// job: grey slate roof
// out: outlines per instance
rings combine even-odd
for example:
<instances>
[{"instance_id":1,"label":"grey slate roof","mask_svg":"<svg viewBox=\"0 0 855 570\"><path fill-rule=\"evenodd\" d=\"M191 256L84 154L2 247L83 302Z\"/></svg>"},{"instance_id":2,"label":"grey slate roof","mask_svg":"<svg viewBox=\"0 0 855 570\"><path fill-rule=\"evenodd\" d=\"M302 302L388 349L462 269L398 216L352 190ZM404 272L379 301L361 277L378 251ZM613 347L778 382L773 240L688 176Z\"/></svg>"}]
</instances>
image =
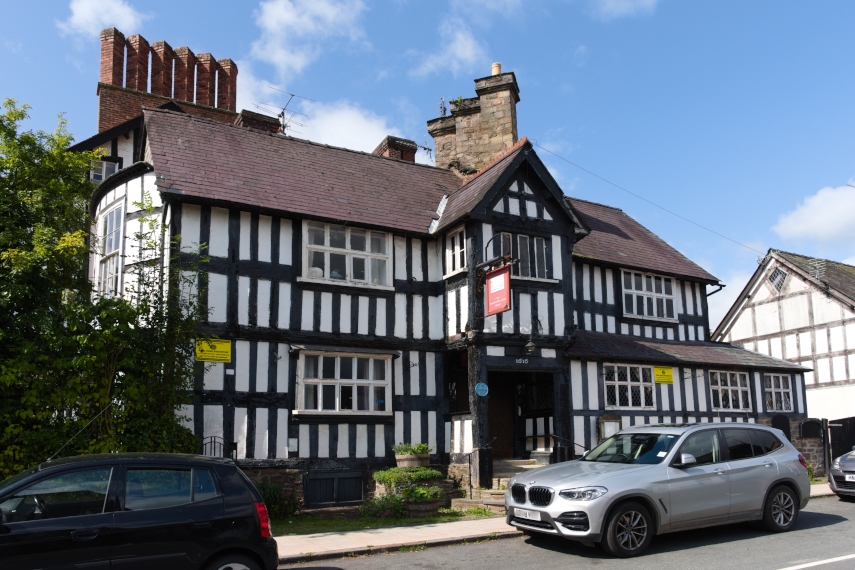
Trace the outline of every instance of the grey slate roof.
<instances>
[{"instance_id":1,"label":"grey slate roof","mask_svg":"<svg viewBox=\"0 0 855 570\"><path fill-rule=\"evenodd\" d=\"M575 198L565 199L578 211L591 230L590 234L576 243L573 250L573 256L577 258L587 258L617 265L718 283L718 279L693 262L670 245L619 209Z\"/></svg>"},{"instance_id":2,"label":"grey slate roof","mask_svg":"<svg viewBox=\"0 0 855 570\"><path fill-rule=\"evenodd\" d=\"M659 363L675 366L694 365L755 368L796 372L803 372L811 369L790 362L747 350L731 344L714 342L690 342L659 340L606 333L578 330L575 334L575 341L565 353L571 358L611 358L629 361Z\"/></svg>"},{"instance_id":3,"label":"grey slate roof","mask_svg":"<svg viewBox=\"0 0 855 570\"><path fill-rule=\"evenodd\" d=\"M851 299L855 299L855 266L853 266L830 260L824 260L789 252L773 249L771 251L808 274L812 274L814 271L813 261L825 261L825 266L824 277L820 276L820 281L824 281L831 287Z\"/></svg>"},{"instance_id":4,"label":"grey slate roof","mask_svg":"<svg viewBox=\"0 0 855 570\"><path fill-rule=\"evenodd\" d=\"M145 127L153 165L158 175L157 185L163 190L171 189L187 196L290 212L303 215L426 234L442 197L459 189L463 181L451 171L272 134L165 110L144 109Z\"/></svg>"}]
</instances>

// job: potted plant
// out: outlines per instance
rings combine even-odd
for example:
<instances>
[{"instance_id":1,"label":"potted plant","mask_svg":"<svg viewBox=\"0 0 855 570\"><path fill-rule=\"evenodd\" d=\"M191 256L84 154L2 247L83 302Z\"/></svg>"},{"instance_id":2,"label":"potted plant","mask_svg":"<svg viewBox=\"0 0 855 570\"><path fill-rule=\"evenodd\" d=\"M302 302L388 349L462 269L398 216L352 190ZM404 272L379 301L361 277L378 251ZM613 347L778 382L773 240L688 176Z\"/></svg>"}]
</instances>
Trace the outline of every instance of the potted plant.
<instances>
[{"instance_id":1,"label":"potted plant","mask_svg":"<svg viewBox=\"0 0 855 570\"><path fill-rule=\"evenodd\" d=\"M424 443L420 443L413 445L409 443L399 443L393 447L398 467L425 466L430 466L430 454L433 450L433 448Z\"/></svg>"},{"instance_id":2,"label":"potted plant","mask_svg":"<svg viewBox=\"0 0 855 570\"><path fill-rule=\"evenodd\" d=\"M434 486L430 486L427 484L414 484L406 486L402 489L401 494L404 497L407 513L410 518L420 518L438 516L438 511L440 504L440 500L441 488Z\"/></svg>"}]
</instances>

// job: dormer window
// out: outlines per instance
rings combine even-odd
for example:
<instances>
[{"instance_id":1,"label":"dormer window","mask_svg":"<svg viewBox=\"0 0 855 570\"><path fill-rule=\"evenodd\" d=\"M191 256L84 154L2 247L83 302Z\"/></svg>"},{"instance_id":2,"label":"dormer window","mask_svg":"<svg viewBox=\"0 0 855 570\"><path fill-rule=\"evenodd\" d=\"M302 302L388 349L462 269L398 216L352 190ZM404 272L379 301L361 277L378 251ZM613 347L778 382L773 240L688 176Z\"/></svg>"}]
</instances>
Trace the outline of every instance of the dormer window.
<instances>
[{"instance_id":1,"label":"dormer window","mask_svg":"<svg viewBox=\"0 0 855 570\"><path fill-rule=\"evenodd\" d=\"M90 180L98 185L111 175L115 173L118 169L119 164L113 160L103 160L97 161L93 164L93 168L90 172Z\"/></svg>"},{"instance_id":2,"label":"dormer window","mask_svg":"<svg viewBox=\"0 0 855 570\"><path fill-rule=\"evenodd\" d=\"M769 280L776 289L780 292L782 289L783 284L786 278L787 274L779 268L776 268L770 276Z\"/></svg>"}]
</instances>

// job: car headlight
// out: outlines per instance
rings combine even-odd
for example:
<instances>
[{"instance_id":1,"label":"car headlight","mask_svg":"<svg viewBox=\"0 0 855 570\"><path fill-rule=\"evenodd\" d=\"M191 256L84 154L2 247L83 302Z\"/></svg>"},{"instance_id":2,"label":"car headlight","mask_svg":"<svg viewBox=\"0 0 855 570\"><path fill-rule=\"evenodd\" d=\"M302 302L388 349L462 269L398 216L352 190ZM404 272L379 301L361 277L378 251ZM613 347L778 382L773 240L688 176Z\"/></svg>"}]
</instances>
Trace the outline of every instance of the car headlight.
<instances>
[{"instance_id":1,"label":"car headlight","mask_svg":"<svg viewBox=\"0 0 855 570\"><path fill-rule=\"evenodd\" d=\"M603 487L583 487L579 488L569 489L560 491L559 495L564 499L582 501L592 500L602 496L608 492L608 489Z\"/></svg>"},{"instance_id":2,"label":"car headlight","mask_svg":"<svg viewBox=\"0 0 855 570\"><path fill-rule=\"evenodd\" d=\"M839 457L835 459L834 460L831 468L834 470L839 470L840 468L840 461L842 457Z\"/></svg>"}]
</instances>

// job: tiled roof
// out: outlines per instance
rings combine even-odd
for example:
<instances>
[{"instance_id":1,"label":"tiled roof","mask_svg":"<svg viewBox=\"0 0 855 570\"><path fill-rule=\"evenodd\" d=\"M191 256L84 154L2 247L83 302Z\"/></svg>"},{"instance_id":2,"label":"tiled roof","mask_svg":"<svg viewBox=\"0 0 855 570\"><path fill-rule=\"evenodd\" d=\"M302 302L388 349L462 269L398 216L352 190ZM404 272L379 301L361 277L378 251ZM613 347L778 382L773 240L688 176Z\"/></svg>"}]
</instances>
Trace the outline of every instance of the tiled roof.
<instances>
[{"instance_id":1,"label":"tiled roof","mask_svg":"<svg viewBox=\"0 0 855 570\"><path fill-rule=\"evenodd\" d=\"M517 156L527 146L532 146L524 136L510 149L497 157L487 165L465 181L462 187L450 196L437 229L438 232L455 223L473 210Z\"/></svg>"},{"instance_id":2,"label":"tiled roof","mask_svg":"<svg viewBox=\"0 0 855 570\"><path fill-rule=\"evenodd\" d=\"M831 287L851 299L855 299L855 266L829 260L825 260L788 252L773 249L772 252L810 275L816 276L814 262L824 262L824 271L818 279L827 283Z\"/></svg>"},{"instance_id":3,"label":"tiled roof","mask_svg":"<svg viewBox=\"0 0 855 570\"><path fill-rule=\"evenodd\" d=\"M611 358L627 361L649 362L666 364L674 366L702 365L734 367L747 367L774 370L805 371L810 369L790 362L747 350L727 343L709 342L689 342L658 340L630 336L578 330L575 334L575 341L566 352L570 358Z\"/></svg>"},{"instance_id":4,"label":"tiled roof","mask_svg":"<svg viewBox=\"0 0 855 570\"><path fill-rule=\"evenodd\" d=\"M619 209L569 197L567 201L578 210L591 230L590 234L576 243L573 250L574 257L589 258L622 266L699 279L718 283L718 279L706 271Z\"/></svg>"},{"instance_id":5,"label":"tiled roof","mask_svg":"<svg viewBox=\"0 0 855 570\"><path fill-rule=\"evenodd\" d=\"M462 180L451 171L257 131L169 111L145 109L145 126L153 164L158 177L158 186L165 190L171 188L189 196L356 223L426 234L443 195L451 194L460 188Z\"/></svg>"}]
</instances>

